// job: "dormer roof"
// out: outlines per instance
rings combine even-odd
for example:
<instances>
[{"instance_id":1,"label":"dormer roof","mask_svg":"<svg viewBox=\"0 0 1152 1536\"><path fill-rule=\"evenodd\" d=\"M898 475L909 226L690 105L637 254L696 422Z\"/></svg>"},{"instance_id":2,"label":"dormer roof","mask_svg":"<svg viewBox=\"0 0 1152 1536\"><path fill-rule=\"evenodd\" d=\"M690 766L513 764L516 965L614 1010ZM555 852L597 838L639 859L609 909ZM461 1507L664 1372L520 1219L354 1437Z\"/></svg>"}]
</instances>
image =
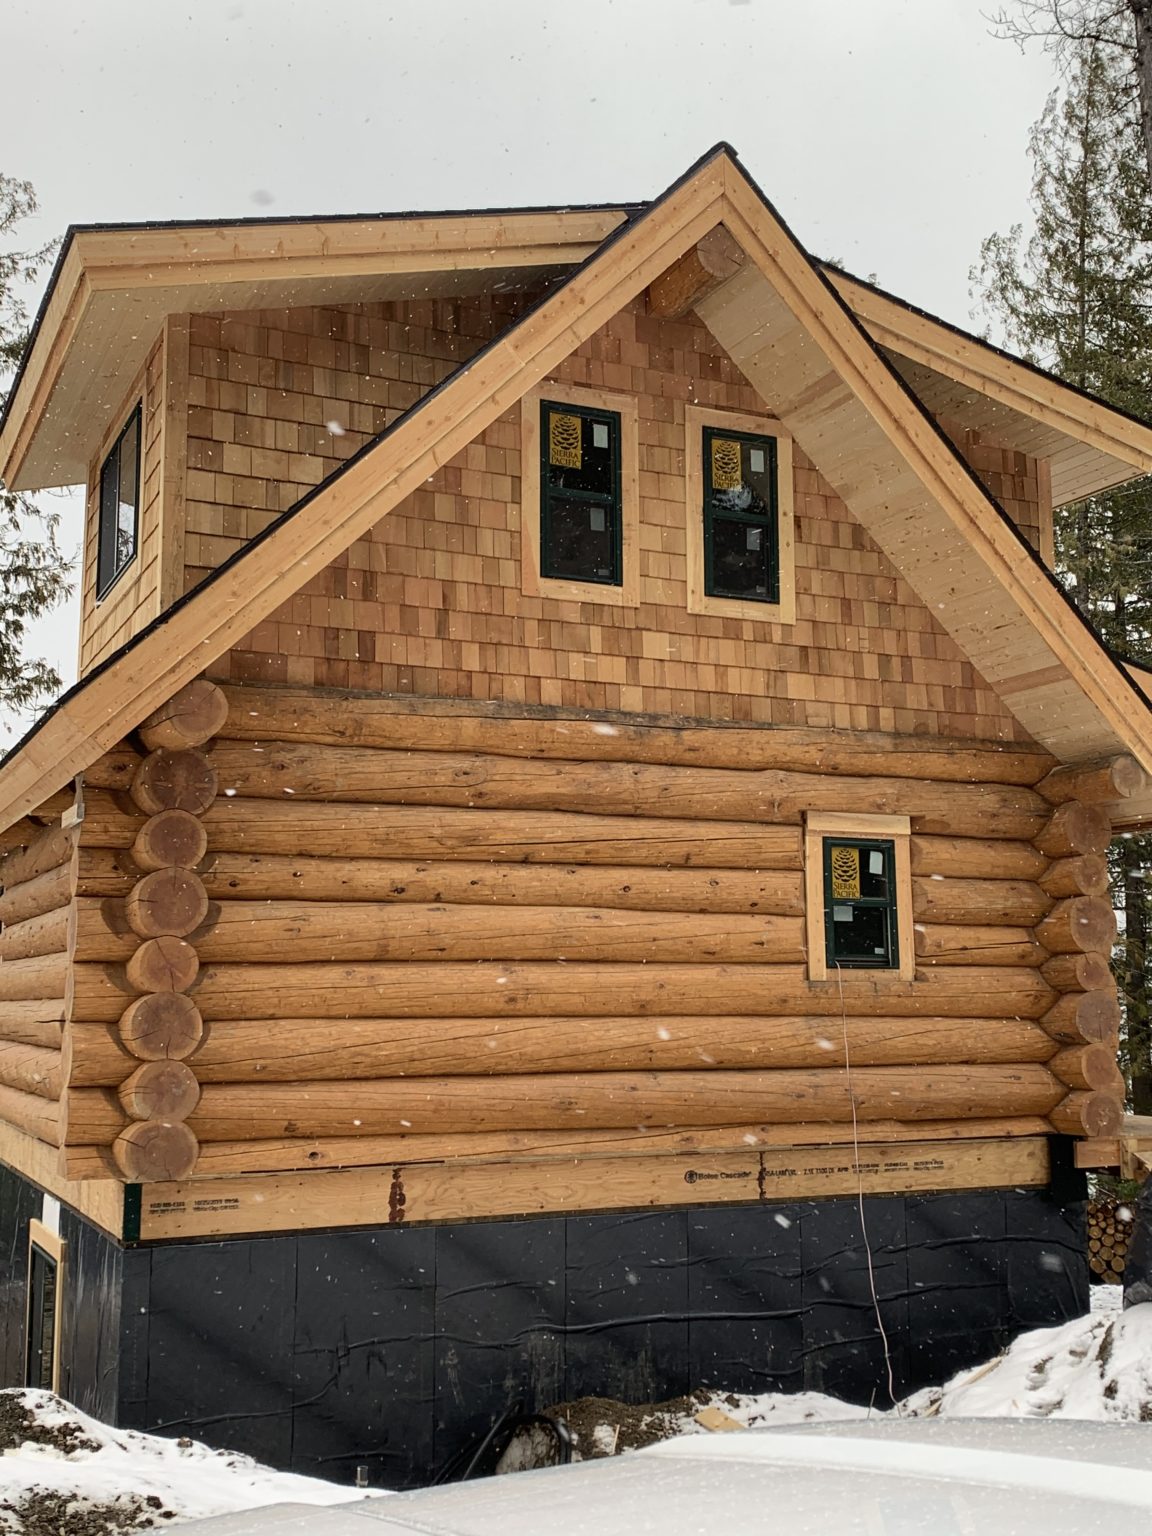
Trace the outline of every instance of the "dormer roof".
<instances>
[{"instance_id":1,"label":"dormer roof","mask_svg":"<svg viewBox=\"0 0 1152 1536\"><path fill-rule=\"evenodd\" d=\"M495 340L447 378L212 575L73 689L9 756L0 770L0 825L7 825L83 770L243 636L531 390L602 325L721 224L746 256L733 273L695 307L698 314L852 511L1034 738L1064 763L1128 752L1152 770L1152 709L1137 683L1106 651L830 279L804 250L726 145L720 145L644 211L622 216L596 249ZM1100 424L1122 438L1137 428L1109 420ZM1086 399L1069 390L1068 411L1088 409ZM1141 453L1152 452L1152 430L1142 427Z\"/></svg>"}]
</instances>

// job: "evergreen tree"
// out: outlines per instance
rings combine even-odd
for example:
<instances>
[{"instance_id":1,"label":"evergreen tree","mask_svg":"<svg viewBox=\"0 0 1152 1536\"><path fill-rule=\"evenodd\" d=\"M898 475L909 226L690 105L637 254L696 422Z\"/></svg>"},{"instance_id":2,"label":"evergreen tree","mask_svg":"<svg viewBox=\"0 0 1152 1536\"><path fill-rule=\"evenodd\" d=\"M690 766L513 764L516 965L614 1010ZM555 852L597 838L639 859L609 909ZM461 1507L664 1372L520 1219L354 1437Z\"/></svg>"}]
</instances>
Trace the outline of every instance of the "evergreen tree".
<instances>
[{"instance_id":1,"label":"evergreen tree","mask_svg":"<svg viewBox=\"0 0 1152 1536\"><path fill-rule=\"evenodd\" d=\"M70 561L59 549L59 514L42 510L29 497L6 489L0 482L0 706L23 709L62 686L59 676L45 661L23 655L28 623L63 600L71 592ZM35 210L36 204L30 184L0 175L0 408L6 397L5 386L19 360L27 340L27 315L19 289L35 277L49 256L50 248L29 252L8 249L18 222Z\"/></svg>"},{"instance_id":2,"label":"evergreen tree","mask_svg":"<svg viewBox=\"0 0 1152 1536\"><path fill-rule=\"evenodd\" d=\"M1127 95L1134 99L1125 105L1125 112L1135 110L1147 181L1152 189L1152 0L1015 0L1014 11L1002 10L992 18L996 34L1021 44L1040 38L1062 63L1075 58L1085 44L1094 44L1110 55Z\"/></svg>"},{"instance_id":3,"label":"evergreen tree","mask_svg":"<svg viewBox=\"0 0 1152 1536\"><path fill-rule=\"evenodd\" d=\"M974 275L986 310L1020 353L1139 417L1152 421L1152 203L1145 168L1138 99L1116 50L1087 38L1070 49L1065 83L1049 100L1031 138L1033 235L1025 242L1019 227L986 240ZM1152 481L1142 480L1057 511L1055 522L1056 567L1073 600L1111 647L1133 661L1152 667ZM1151 907L1152 835L1119 838L1112 856L1114 902L1125 915L1125 933L1114 962L1126 1017L1121 1056L1137 1113L1152 1113L1152 1040L1145 960Z\"/></svg>"}]
</instances>

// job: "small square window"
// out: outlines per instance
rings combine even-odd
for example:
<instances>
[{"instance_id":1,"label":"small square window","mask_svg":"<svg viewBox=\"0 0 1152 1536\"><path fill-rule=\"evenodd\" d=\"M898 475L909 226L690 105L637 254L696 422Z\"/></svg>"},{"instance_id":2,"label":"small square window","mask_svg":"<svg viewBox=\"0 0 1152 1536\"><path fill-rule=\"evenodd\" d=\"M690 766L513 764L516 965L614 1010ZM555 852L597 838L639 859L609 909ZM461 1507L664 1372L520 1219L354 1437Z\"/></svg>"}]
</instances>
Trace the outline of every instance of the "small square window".
<instances>
[{"instance_id":1,"label":"small square window","mask_svg":"<svg viewBox=\"0 0 1152 1536\"><path fill-rule=\"evenodd\" d=\"M780 601L780 578L776 441L772 438L739 433L720 428L704 427L702 448L703 484L704 595L775 604Z\"/></svg>"},{"instance_id":2,"label":"small square window","mask_svg":"<svg viewBox=\"0 0 1152 1536\"><path fill-rule=\"evenodd\" d=\"M621 418L617 413L546 401L541 402L540 538L540 575L547 578L614 586L622 585L621 451Z\"/></svg>"},{"instance_id":3,"label":"small square window","mask_svg":"<svg viewBox=\"0 0 1152 1536\"><path fill-rule=\"evenodd\" d=\"M140 470L141 411L137 408L102 465L99 484L99 526L96 597L103 597L134 558L137 550Z\"/></svg>"},{"instance_id":4,"label":"small square window","mask_svg":"<svg viewBox=\"0 0 1152 1536\"><path fill-rule=\"evenodd\" d=\"M892 840L866 840L843 837L826 837L823 841L823 861L826 963L830 969L841 967L895 969L899 967L895 856L895 846Z\"/></svg>"}]
</instances>

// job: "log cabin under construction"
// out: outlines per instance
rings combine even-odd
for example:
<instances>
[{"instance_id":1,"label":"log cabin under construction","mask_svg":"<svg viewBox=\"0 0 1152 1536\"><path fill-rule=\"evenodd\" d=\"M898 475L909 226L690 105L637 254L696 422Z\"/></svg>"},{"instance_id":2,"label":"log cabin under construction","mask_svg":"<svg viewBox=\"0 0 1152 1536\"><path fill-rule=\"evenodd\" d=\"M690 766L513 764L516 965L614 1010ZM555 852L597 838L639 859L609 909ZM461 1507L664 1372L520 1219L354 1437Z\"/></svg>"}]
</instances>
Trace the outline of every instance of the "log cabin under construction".
<instances>
[{"instance_id":1,"label":"log cabin under construction","mask_svg":"<svg viewBox=\"0 0 1152 1536\"><path fill-rule=\"evenodd\" d=\"M5 1382L49 1385L115 1423L196 1435L303 1471L396 1484L440 1476L502 1416L593 1393L649 1402L701 1386L818 1388L878 1402L1086 1305L1082 1170L1116 1165L1123 1100L1105 851L1113 831L1152 823L1152 713L1143 673L1110 654L1053 580L1052 509L1152 471L1152 428L808 255L723 144L650 205L79 228L69 232L0 428L0 475L14 489L86 484L79 680L0 765L0 1212Z\"/></svg>"}]
</instances>

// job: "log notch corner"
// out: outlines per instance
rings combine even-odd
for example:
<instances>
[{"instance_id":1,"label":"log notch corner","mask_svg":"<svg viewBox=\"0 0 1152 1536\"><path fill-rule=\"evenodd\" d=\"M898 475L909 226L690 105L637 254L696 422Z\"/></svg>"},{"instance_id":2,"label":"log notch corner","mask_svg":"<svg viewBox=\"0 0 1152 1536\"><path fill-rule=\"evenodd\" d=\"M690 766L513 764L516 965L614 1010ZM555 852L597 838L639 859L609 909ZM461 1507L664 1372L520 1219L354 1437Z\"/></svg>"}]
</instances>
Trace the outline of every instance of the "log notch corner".
<instances>
[{"instance_id":1,"label":"log notch corner","mask_svg":"<svg viewBox=\"0 0 1152 1536\"><path fill-rule=\"evenodd\" d=\"M229 708L223 692L207 679L196 679L145 720L137 733L148 752L136 768L129 791L134 806L145 815L129 854L140 877L124 900L125 921L140 942L125 966L127 985L138 994L125 1010L115 1028L121 1047L140 1063L120 1086L116 1096L130 1123L113 1142L113 1157L122 1174L133 1183L187 1178L196 1164L200 1147L186 1121L199 1102L200 1086L188 1060L202 1040L203 1024L198 1008L187 992L199 972L198 954L188 938L204 921L210 904L196 868L206 853L207 836L201 819L216 797L218 776L202 749L224 725Z\"/></svg>"},{"instance_id":2,"label":"log notch corner","mask_svg":"<svg viewBox=\"0 0 1152 1536\"><path fill-rule=\"evenodd\" d=\"M1047 1065L1069 1089L1067 1096L1050 1113L1049 1120L1057 1132L1105 1144L1119 1134L1124 1112L1124 1082L1117 1063L1120 1012L1109 960L1117 929L1110 901L1106 854L1112 830L1106 804L1146 793L1147 776L1134 759L1123 757L1105 763L1056 768L1036 787L1054 807L1051 818L1035 844L1051 861L1039 883L1054 905L1035 930L1036 937L1049 954L1041 973L1061 995L1041 1021L1059 1048ZM1103 1166L1114 1160L1103 1146L1099 1158Z\"/></svg>"}]
</instances>

